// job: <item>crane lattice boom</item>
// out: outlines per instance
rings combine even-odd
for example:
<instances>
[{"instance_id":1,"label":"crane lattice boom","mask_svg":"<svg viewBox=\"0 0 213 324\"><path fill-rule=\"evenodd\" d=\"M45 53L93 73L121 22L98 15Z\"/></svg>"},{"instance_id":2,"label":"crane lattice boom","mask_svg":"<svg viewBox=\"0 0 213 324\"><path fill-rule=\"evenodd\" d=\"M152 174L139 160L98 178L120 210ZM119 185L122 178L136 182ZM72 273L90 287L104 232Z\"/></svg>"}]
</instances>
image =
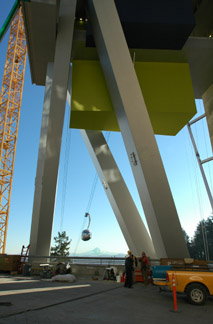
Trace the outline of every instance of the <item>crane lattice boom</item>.
<instances>
[{"instance_id":1,"label":"crane lattice boom","mask_svg":"<svg viewBox=\"0 0 213 324\"><path fill-rule=\"evenodd\" d=\"M11 193L14 165L16 147L19 121L24 79L25 69L27 50L22 13L20 8L17 13L12 22L11 27L8 46L1 93L0 102L0 253L5 253L6 240Z\"/></svg>"}]
</instances>

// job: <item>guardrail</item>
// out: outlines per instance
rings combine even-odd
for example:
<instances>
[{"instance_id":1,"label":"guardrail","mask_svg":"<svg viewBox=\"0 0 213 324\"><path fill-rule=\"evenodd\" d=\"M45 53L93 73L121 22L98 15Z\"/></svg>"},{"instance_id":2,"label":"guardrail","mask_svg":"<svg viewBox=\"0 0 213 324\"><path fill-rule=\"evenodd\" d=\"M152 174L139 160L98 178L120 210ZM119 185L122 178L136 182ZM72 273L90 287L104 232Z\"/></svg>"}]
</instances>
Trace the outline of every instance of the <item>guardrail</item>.
<instances>
[{"instance_id":1,"label":"guardrail","mask_svg":"<svg viewBox=\"0 0 213 324\"><path fill-rule=\"evenodd\" d=\"M68 257L62 256L28 256L26 262L31 263L53 263L66 262L71 264L98 265L106 265L104 266L113 265L124 265L125 261L125 258L115 257L87 257L67 256Z\"/></svg>"},{"instance_id":2,"label":"guardrail","mask_svg":"<svg viewBox=\"0 0 213 324\"><path fill-rule=\"evenodd\" d=\"M109 266L112 265L124 265L125 263L125 257L118 257L114 256L110 257L91 257L93 256L88 257L82 256L83 257L77 256L31 256L27 257L27 262L30 263L50 263L69 262L70 264L91 265ZM150 261L152 265L156 265L160 264L160 260L158 259L151 259ZM139 259L139 257L136 258Z\"/></svg>"}]
</instances>

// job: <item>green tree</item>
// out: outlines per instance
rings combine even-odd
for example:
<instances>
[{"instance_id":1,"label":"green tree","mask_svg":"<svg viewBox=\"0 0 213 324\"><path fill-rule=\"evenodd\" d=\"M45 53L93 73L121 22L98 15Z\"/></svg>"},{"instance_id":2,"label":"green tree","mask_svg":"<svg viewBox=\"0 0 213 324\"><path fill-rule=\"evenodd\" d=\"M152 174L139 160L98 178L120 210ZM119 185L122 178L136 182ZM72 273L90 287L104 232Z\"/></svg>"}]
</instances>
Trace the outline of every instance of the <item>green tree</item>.
<instances>
[{"instance_id":1,"label":"green tree","mask_svg":"<svg viewBox=\"0 0 213 324\"><path fill-rule=\"evenodd\" d=\"M182 230L184 235L185 241L186 242L190 257L194 258L192 257L193 253L193 246L191 240L189 236L183 228Z\"/></svg>"},{"instance_id":2,"label":"green tree","mask_svg":"<svg viewBox=\"0 0 213 324\"><path fill-rule=\"evenodd\" d=\"M213 260L213 216L209 216L207 220L203 220L199 222L194 233L193 237L190 239L186 232L183 230L184 235L190 255L191 258L205 260L203 259L208 259L208 255L210 260Z\"/></svg>"},{"instance_id":3,"label":"green tree","mask_svg":"<svg viewBox=\"0 0 213 324\"><path fill-rule=\"evenodd\" d=\"M208 241L207 229L206 226L208 221L203 220L199 222L196 228L194 235L192 239L192 257L196 259L204 260L208 259L208 252L209 248ZM210 227L209 230L210 232Z\"/></svg>"},{"instance_id":4,"label":"green tree","mask_svg":"<svg viewBox=\"0 0 213 324\"><path fill-rule=\"evenodd\" d=\"M210 260L213 260L213 216L209 216L209 218L205 221L205 225L206 237L207 238L206 241L208 245L209 257Z\"/></svg>"},{"instance_id":5,"label":"green tree","mask_svg":"<svg viewBox=\"0 0 213 324\"><path fill-rule=\"evenodd\" d=\"M184 229L182 229L184 236L185 241L189 250L190 250L190 244L191 246L190 238Z\"/></svg>"},{"instance_id":6,"label":"green tree","mask_svg":"<svg viewBox=\"0 0 213 324\"><path fill-rule=\"evenodd\" d=\"M55 246L53 247L51 247L51 256L68 256L69 254L69 248L71 241L67 235L66 236L66 231L62 231L64 232L58 232L58 236L54 237L55 242Z\"/></svg>"}]
</instances>

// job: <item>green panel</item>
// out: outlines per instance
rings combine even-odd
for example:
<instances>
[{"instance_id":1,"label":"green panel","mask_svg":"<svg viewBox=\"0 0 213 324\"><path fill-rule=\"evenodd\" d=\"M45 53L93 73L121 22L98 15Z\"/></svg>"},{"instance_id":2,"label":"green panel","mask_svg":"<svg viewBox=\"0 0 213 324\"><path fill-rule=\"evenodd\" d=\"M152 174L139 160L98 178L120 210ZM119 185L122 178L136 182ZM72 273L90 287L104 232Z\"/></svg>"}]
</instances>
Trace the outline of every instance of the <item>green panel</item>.
<instances>
[{"instance_id":1,"label":"green panel","mask_svg":"<svg viewBox=\"0 0 213 324\"><path fill-rule=\"evenodd\" d=\"M97 130L102 131L119 131L119 128L116 117L113 111L112 112L102 111L97 112L99 113L92 111L76 111L74 109L71 113L71 128Z\"/></svg>"},{"instance_id":2,"label":"green panel","mask_svg":"<svg viewBox=\"0 0 213 324\"><path fill-rule=\"evenodd\" d=\"M177 112L182 112L184 113L193 112L195 108L194 97L191 80L190 74L189 67L187 63L175 63L153 62L135 62L135 68L138 79L140 85L149 111L158 112L166 112L170 113Z\"/></svg>"},{"instance_id":3,"label":"green panel","mask_svg":"<svg viewBox=\"0 0 213 324\"><path fill-rule=\"evenodd\" d=\"M19 2L20 1L16 0L6 19L4 22L4 23L0 30L0 42L7 31L8 27L9 27L11 22L13 18L16 13L16 12L19 7Z\"/></svg>"},{"instance_id":4,"label":"green panel","mask_svg":"<svg viewBox=\"0 0 213 324\"><path fill-rule=\"evenodd\" d=\"M20 2L19 0L15 0L15 1L12 8L9 13L6 19L5 20L3 25L0 30L0 42L3 38L3 37L6 33L16 13L20 6ZM30 0L29 0L23 0L21 1L30 2Z\"/></svg>"},{"instance_id":5,"label":"green panel","mask_svg":"<svg viewBox=\"0 0 213 324\"><path fill-rule=\"evenodd\" d=\"M135 62L135 69L148 111L155 134L170 135L176 135L193 116L196 112L195 104L189 68L187 63ZM72 84L72 95L71 118L70 128L119 131L119 127L117 121L111 101L100 62L96 61L73 61Z\"/></svg>"}]
</instances>

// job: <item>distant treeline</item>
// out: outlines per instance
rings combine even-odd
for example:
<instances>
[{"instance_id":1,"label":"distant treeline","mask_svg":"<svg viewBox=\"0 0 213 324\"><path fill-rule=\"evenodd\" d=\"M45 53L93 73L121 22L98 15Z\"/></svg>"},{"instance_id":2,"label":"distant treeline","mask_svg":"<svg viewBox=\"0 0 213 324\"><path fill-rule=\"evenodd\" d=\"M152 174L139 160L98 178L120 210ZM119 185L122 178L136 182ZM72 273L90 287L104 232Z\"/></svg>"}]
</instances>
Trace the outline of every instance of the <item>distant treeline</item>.
<instances>
[{"instance_id":1,"label":"distant treeline","mask_svg":"<svg viewBox=\"0 0 213 324\"><path fill-rule=\"evenodd\" d=\"M193 237L190 238L187 233L183 230L185 238L191 258L197 259L208 260L213 260L213 216L210 216L207 220L203 220L199 222L194 233Z\"/></svg>"}]
</instances>

